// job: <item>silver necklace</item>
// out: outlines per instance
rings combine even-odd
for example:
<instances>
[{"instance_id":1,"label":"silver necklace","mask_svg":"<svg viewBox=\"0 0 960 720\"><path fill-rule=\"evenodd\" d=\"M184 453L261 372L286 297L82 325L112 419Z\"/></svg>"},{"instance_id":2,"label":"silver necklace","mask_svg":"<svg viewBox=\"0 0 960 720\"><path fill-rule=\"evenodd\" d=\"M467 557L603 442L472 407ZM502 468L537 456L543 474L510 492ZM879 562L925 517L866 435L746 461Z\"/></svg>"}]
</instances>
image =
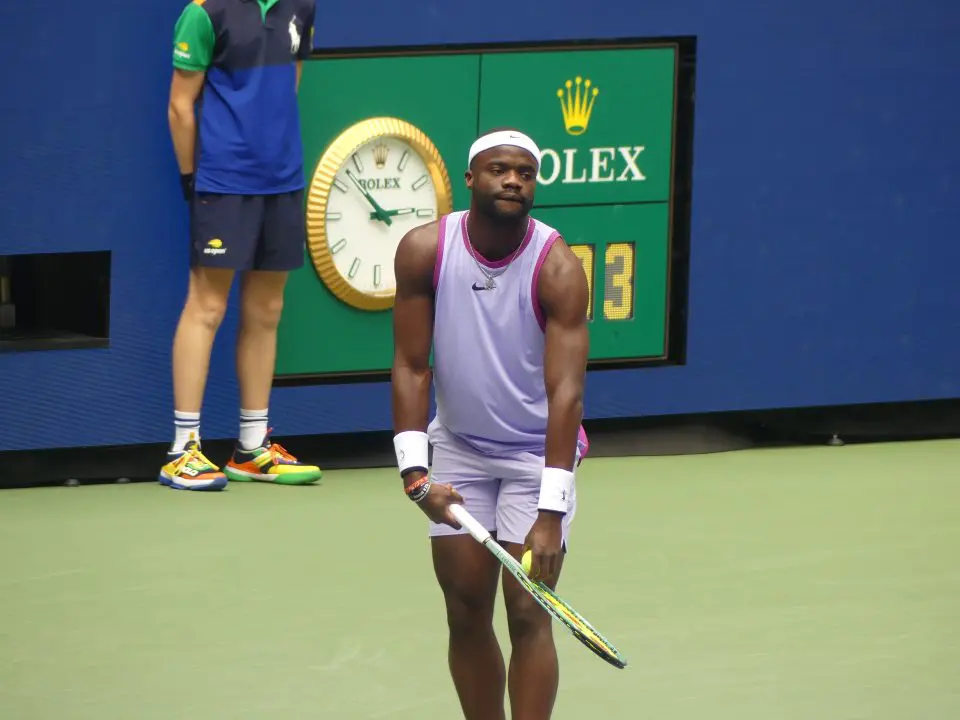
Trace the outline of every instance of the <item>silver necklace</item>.
<instances>
[{"instance_id":1,"label":"silver necklace","mask_svg":"<svg viewBox=\"0 0 960 720\"><path fill-rule=\"evenodd\" d=\"M523 241L519 244L504 267L494 272L489 270L480 262L476 255L476 252L469 237L469 233L467 233L467 245L471 256L476 266L485 277L485 289L491 290L497 287L495 280L508 270L518 255L523 245ZM466 233L466 222L464 223L464 228Z\"/></svg>"}]
</instances>

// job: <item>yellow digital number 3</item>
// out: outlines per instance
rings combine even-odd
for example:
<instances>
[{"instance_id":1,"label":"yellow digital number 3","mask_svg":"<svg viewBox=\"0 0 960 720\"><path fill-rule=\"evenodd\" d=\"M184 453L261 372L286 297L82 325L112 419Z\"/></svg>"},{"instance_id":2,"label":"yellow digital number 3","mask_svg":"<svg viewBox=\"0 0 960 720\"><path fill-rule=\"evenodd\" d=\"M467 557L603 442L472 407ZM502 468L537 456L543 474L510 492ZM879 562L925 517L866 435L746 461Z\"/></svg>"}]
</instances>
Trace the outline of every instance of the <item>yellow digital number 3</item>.
<instances>
[{"instance_id":1,"label":"yellow digital number 3","mask_svg":"<svg viewBox=\"0 0 960 720\"><path fill-rule=\"evenodd\" d=\"M632 318L634 310L634 269L635 251L633 243L621 242L608 245L605 254L605 266L604 270L605 278L603 316L605 320L623 320Z\"/></svg>"}]
</instances>

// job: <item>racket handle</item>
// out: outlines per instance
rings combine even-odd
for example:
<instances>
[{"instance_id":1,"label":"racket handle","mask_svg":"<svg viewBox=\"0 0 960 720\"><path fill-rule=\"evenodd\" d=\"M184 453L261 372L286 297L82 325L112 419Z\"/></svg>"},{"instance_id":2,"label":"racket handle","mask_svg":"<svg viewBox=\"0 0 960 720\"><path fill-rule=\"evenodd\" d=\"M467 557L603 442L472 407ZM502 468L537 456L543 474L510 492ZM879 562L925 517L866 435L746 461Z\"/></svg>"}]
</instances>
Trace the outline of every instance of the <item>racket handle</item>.
<instances>
[{"instance_id":1,"label":"racket handle","mask_svg":"<svg viewBox=\"0 0 960 720\"><path fill-rule=\"evenodd\" d=\"M450 504L449 509L454 518L479 542L482 544L491 537L489 532L460 504Z\"/></svg>"}]
</instances>

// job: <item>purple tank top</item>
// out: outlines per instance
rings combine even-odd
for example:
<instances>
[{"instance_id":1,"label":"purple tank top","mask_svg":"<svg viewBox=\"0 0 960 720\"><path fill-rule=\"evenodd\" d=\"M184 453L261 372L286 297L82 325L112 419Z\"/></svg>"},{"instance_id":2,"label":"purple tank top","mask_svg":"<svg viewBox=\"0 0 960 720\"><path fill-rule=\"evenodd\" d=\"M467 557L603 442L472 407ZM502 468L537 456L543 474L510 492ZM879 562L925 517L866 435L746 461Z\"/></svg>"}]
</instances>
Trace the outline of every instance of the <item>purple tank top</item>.
<instances>
[{"instance_id":1,"label":"purple tank top","mask_svg":"<svg viewBox=\"0 0 960 720\"><path fill-rule=\"evenodd\" d=\"M539 272L550 248L559 237L558 231L530 217L526 234L516 253L499 262L486 261L469 243L466 223L468 211L459 211L440 219L439 242L435 271L434 379L438 422L480 452L490 454L525 452L544 455L548 407L544 379L544 317L536 297ZM487 289L487 274L494 276L495 288Z\"/></svg>"}]
</instances>

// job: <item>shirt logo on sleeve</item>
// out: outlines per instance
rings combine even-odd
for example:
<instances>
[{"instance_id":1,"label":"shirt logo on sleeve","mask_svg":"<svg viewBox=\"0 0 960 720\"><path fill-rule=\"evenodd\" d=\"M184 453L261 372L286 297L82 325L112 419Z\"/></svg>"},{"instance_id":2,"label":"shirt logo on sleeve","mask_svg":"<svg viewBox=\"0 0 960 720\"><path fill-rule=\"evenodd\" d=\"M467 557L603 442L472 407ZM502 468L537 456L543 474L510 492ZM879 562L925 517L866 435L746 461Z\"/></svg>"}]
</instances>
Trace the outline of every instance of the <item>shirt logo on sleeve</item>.
<instances>
[{"instance_id":1,"label":"shirt logo on sleeve","mask_svg":"<svg viewBox=\"0 0 960 720\"><path fill-rule=\"evenodd\" d=\"M191 60L191 55L189 51L189 44L186 42L179 42L175 44L174 52L175 56L182 59L187 60Z\"/></svg>"},{"instance_id":2,"label":"shirt logo on sleeve","mask_svg":"<svg viewBox=\"0 0 960 720\"><path fill-rule=\"evenodd\" d=\"M294 55L298 53L301 41L301 34L300 29L297 24L297 17L295 14L291 19L288 27L288 31L290 36L291 48L291 54Z\"/></svg>"}]
</instances>

